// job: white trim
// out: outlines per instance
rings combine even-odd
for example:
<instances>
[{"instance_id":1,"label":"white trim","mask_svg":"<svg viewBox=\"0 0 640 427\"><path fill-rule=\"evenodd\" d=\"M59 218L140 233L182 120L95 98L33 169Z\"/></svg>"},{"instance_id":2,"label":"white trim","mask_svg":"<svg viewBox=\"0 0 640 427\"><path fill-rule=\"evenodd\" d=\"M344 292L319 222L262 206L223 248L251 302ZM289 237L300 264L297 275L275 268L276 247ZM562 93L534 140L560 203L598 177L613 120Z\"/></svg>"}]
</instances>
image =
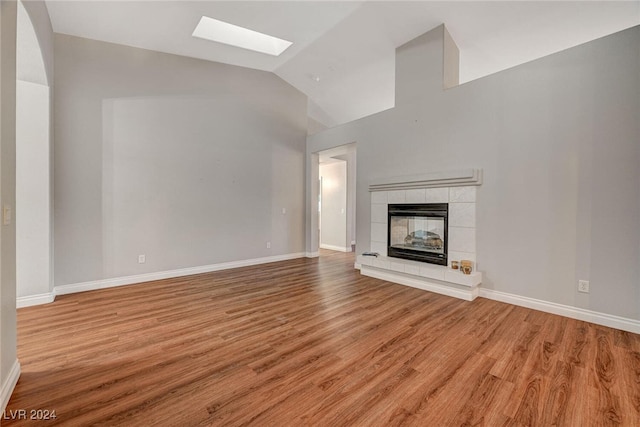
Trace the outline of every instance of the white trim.
<instances>
[{"instance_id":1,"label":"white trim","mask_svg":"<svg viewBox=\"0 0 640 427\"><path fill-rule=\"evenodd\" d=\"M381 270L368 266L362 265L360 270L361 274L367 276L420 289L437 293L469 301L473 301L478 295L478 287L472 287L458 288L442 284L435 280L429 280L422 278L414 278L404 274Z\"/></svg>"},{"instance_id":2,"label":"white trim","mask_svg":"<svg viewBox=\"0 0 640 427\"><path fill-rule=\"evenodd\" d=\"M480 296L485 298L554 314L589 322L630 332L640 334L640 321L613 315L565 305L502 292L483 288L480 291Z\"/></svg>"},{"instance_id":3,"label":"white trim","mask_svg":"<svg viewBox=\"0 0 640 427\"><path fill-rule=\"evenodd\" d=\"M400 177L384 178L371 181L369 187L369 191L380 191L410 189L461 186L482 185L482 169L467 169L457 171L437 172L419 175L404 176Z\"/></svg>"},{"instance_id":4,"label":"white trim","mask_svg":"<svg viewBox=\"0 0 640 427\"><path fill-rule=\"evenodd\" d=\"M305 257L305 253L301 252L260 258L236 261L210 265L159 272L130 276L106 279L79 283L58 286L54 287L55 295L61 295L120 286L135 284L145 282L185 276L223 270L262 264L287 260Z\"/></svg>"},{"instance_id":5,"label":"white trim","mask_svg":"<svg viewBox=\"0 0 640 427\"><path fill-rule=\"evenodd\" d=\"M355 263L354 264L354 269L361 270L362 264L357 262Z\"/></svg>"},{"instance_id":6,"label":"white trim","mask_svg":"<svg viewBox=\"0 0 640 427\"><path fill-rule=\"evenodd\" d=\"M39 305L51 303L55 300L55 292L46 293L19 297L18 297L16 301L16 308L21 308Z\"/></svg>"},{"instance_id":7,"label":"white trim","mask_svg":"<svg viewBox=\"0 0 640 427\"><path fill-rule=\"evenodd\" d=\"M315 251L317 252L306 252L305 255L308 258L315 258L319 257L319 252Z\"/></svg>"},{"instance_id":8,"label":"white trim","mask_svg":"<svg viewBox=\"0 0 640 427\"><path fill-rule=\"evenodd\" d=\"M21 374L21 370L20 365L18 360L16 359L13 364L6 379L2 385L2 388L0 394L0 407L4 414L4 412Z\"/></svg>"},{"instance_id":9,"label":"white trim","mask_svg":"<svg viewBox=\"0 0 640 427\"><path fill-rule=\"evenodd\" d=\"M332 245L325 244L321 244L318 246L322 249L332 250L336 251L345 252L351 252L351 248L349 247L343 247Z\"/></svg>"}]
</instances>

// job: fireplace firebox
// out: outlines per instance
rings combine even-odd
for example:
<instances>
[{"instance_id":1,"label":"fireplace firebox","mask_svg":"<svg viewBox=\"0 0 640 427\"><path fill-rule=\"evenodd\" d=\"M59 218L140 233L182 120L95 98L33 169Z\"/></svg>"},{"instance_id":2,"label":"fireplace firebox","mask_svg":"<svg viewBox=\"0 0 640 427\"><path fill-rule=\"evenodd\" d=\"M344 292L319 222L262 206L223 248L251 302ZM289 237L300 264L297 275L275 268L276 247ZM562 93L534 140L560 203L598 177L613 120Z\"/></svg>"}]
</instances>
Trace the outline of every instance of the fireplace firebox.
<instances>
[{"instance_id":1,"label":"fireplace firebox","mask_svg":"<svg viewBox=\"0 0 640 427\"><path fill-rule=\"evenodd\" d=\"M393 257L419 261L440 265L447 265L448 203L430 203L426 204L388 204L388 228L387 232L388 256Z\"/></svg>"}]
</instances>

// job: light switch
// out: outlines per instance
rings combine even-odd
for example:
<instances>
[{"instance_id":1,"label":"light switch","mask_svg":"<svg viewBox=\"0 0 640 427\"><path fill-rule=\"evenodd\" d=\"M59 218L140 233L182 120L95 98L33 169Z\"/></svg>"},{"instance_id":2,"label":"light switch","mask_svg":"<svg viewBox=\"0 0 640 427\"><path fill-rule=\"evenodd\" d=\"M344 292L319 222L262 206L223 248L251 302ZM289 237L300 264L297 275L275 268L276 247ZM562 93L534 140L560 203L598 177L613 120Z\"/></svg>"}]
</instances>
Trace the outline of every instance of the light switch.
<instances>
[{"instance_id":1,"label":"light switch","mask_svg":"<svg viewBox=\"0 0 640 427\"><path fill-rule=\"evenodd\" d=\"M12 220L12 211L11 206L6 205L4 206L3 207L3 225L10 225Z\"/></svg>"}]
</instances>

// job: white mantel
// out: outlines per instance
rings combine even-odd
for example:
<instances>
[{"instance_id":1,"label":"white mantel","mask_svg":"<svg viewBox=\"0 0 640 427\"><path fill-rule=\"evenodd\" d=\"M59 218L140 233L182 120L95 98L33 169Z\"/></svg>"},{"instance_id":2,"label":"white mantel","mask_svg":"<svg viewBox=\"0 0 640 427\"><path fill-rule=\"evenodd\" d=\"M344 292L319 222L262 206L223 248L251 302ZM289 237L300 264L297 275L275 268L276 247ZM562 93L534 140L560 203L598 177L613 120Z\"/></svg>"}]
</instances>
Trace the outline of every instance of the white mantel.
<instances>
[{"instance_id":1,"label":"white mantel","mask_svg":"<svg viewBox=\"0 0 640 427\"><path fill-rule=\"evenodd\" d=\"M443 172L394 178L372 182L369 188L371 196L371 251L380 253L379 257L358 256L356 266L360 268L361 274L401 284L435 292L471 301L478 296L478 289L482 281L482 273L475 270L476 258L476 187L482 183L482 172L479 168L460 171ZM447 266L442 266L421 262L387 257L387 221L388 205L404 203L449 203L448 230L448 255L449 265L452 260L470 260L474 262L474 271L469 276Z\"/></svg>"},{"instance_id":2,"label":"white mantel","mask_svg":"<svg viewBox=\"0 0 640 427\"><path fill-rule=\"evenodd\" d=\"M467 169L458 171L436 172L418 175L413 175L373 180L368 187L370 192L409 189L463 186L474 186L481 185L482 181L482 169Z\"/></svg>"}]
</instances>

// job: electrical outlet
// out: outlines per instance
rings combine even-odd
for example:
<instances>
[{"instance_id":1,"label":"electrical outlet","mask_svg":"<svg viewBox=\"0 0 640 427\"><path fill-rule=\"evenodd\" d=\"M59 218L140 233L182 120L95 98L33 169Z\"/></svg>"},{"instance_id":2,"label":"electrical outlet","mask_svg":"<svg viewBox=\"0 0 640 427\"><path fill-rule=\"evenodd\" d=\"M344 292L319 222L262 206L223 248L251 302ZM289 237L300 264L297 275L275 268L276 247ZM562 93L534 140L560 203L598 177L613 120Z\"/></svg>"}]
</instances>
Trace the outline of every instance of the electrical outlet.
<instances>
[{"instance_id":1,"label":"electrical outlet","mask_svg":"<svg viewBox=\"0 0 640 427\"><path fill-rule=\"evenodd\" d=\"M269 249L271 248L271 242L266 242L266 248Z\"/></svg>"},{"instance_id":2,"label":"electrical outlet","mask_svg":"<svg viewBox=\"0 0 640 427\"><path fill-rule=\"evenodd\" d=\"M143 254L142 254L138 256L138 263L140 264L144 264L146 261L146 256Z\"/></svg>"},{"instance_id":3,"label":"electrical outlet","mask_svg":"<svg viewBox=\"0 0 640 427\"><path fill-rule=\"evenodd\" d=\"M581 292L585 293L589 293L590 289L589 288L589 281L585 280L579 280L578 283L578 291Z\"/></svg>"}]
</instances>

